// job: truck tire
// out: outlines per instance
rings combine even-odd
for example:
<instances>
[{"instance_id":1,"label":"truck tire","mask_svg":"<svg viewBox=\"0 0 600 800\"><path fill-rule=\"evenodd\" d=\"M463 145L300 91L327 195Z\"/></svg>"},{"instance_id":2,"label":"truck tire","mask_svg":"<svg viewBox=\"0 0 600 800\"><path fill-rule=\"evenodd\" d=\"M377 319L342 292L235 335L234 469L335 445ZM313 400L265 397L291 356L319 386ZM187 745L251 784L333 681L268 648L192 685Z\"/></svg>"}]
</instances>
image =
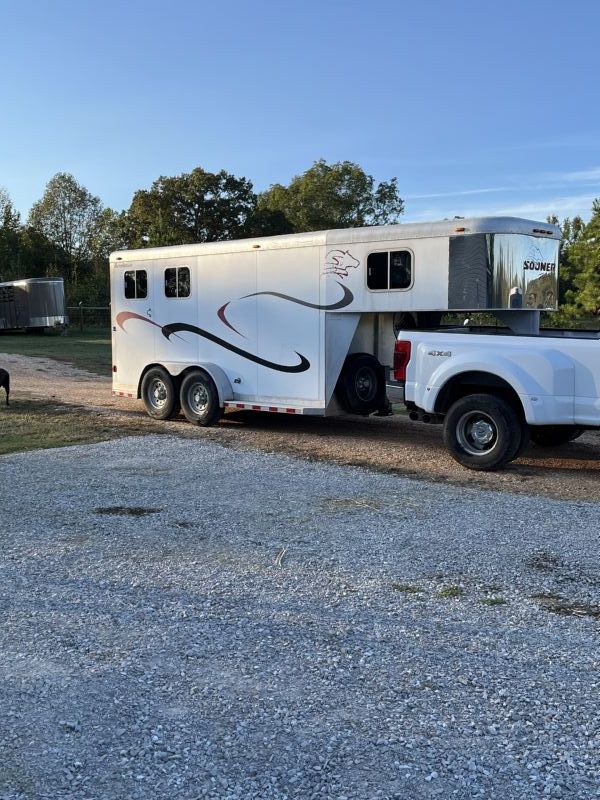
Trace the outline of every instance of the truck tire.
<instances>
[{"instance_id":1,"label":"truck tire","mask_svg":"<svg viewBox=\"0 0 600 800\"><path fill-rule=\"evenodd\" d=\"M532 426L530 436L535 444L544 447L555 447L573 441L583 434L584 430L576 426L560 425L555 426Z\"/></svg>"},{"instance_id":2,"label":"truck tire","mask_svg":"<svg viewBox=\"0 0 600 800\"><path fill-rule=\"evenodd\" d=\"M202 426L211 426L218 422L222 414L217 389L211 377L205 372L201 370L194 370L186 375L181 383L180 395L181 407L186 418L192 423Z\"/></svg>"},{"instance_id":3,"label":"truck tire","mask_svg":"<svg viewBox=\"0 0 600 800\"><path fill-rule=\"evenodd\" d=\"M488 394L475 394L466 396L456 401L450 408L445 418L444 427L444 441L450 453L457 462L470 469L493 471L501 468L518 455L523 439L524 432L523 425L516 412L507 402L500 397Z\"/></svg>"},{"instance_id":4,"label":"truck tire","mask_svg":"<svg viewBox=\"0 0 600 800\"><path fill-rule=\"evenodd\" d=\"M509 460L510 461L516 460L521 457L526 450L530 444L531 440L530 431L530 427L524 420L521 424L521 438L518 445L517 449L515 453Z\"/></svg>"},{"instance_id":5,"label":"truck tire","mask_svg":"<svg viewBox=\"0 0 600 800\"><path fill-rule=\"evenodd\" d=\"M178 394L173 380L170 374L163 367L154 367L147 371L142 380L141 389L141 396L146 411L150 417L160 420L170 419L179 413L180 407Z\"/></svg>"},{"instance_id":6,"label":"truck tire","mask_svg":"<svg viewBox=\"0 0 600 800\"><path fill-rule=\"evenodd\" d=\"M384 368L373 355L366 354L355 354L348 357L342 369L336 388L336 395L341 405L347 412L362 415L372 414L384 405L386 392Z\"/></svg>"}]
</instances>

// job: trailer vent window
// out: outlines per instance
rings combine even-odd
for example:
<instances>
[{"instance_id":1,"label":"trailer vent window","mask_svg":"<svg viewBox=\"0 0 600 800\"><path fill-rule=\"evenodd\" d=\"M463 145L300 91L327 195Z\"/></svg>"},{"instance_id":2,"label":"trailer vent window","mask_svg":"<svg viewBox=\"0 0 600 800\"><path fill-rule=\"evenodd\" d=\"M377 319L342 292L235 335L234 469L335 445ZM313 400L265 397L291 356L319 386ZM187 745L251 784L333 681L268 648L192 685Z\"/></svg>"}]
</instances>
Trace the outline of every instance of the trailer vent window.
<instances>
[{"instance_id":1,"label":"trailer vent window","mask_svg":"<svg viewBox=\"0 0 600 800\"><path fill-rule=\"evenodd\" d=\"M125 299L143 299L147 297L147 274L146 270L132 270L124 272L124 277Z\"/></svg>"},{"instance_id":2,"label":"trailer vent window","mask_svg":"<svg viewBox=\"0 0 600 800\"><path fill-rule=\"evenodd\" d=\"M190 297L190 271L188 267L181 267L177 268L169 268L165 270L165 297L178 298Z\"/></svg>"},{"instance_id":3,"label":"trailer vent window","mask_svg":"<svg viewBox=\"0 0 600 800\"><path fill-rule=\"evenodd\" d=\"M377 252L369 254L367 258L367 285L370 290L391 290L406 289L410 287L412 280L412 257L410 252L406 250L387 252Z\"/></svg>"},{"instance_id":4,"label":"trailer vent window","mask_svg":"<svg viewBox=\"0 0 600 800\"><path fill-rule=\"evenodd\" d=\"M13 302L15 298L14 293L14 286L8 286L6 287L0 287L0 302Z\"/></svg>"}]
</instances>

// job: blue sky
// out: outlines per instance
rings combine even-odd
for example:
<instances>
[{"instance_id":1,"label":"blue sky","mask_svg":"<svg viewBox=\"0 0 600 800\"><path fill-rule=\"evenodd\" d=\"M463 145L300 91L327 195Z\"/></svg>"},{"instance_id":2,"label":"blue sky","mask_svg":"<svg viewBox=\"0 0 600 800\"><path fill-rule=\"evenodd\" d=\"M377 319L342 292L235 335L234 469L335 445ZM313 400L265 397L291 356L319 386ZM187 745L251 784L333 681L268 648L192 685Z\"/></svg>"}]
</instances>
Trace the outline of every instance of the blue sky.
<instances>
[{"instance_id":1,"label":"blue sky","mask_svg":"<svg viewBox=\"0 0 600 800\"><path fill-rule=\"evenodd\" d=\"M173 175L200 166L210 170L224 169L251 179L257 191L304 171L316 159L355 161L379 180L397 176L407 221L473 214L503 213L542 218L548 213L589 215L592 199L600 195L600 90L599 86L600 4L597 0L496 2L465 0L418 2L320 0L231 2L111 0L0 0L0 180L24 215L56 171L70 172L109 207L128 208L135 189L148 187L158 175Z\"/></svg>"}]
</instances>

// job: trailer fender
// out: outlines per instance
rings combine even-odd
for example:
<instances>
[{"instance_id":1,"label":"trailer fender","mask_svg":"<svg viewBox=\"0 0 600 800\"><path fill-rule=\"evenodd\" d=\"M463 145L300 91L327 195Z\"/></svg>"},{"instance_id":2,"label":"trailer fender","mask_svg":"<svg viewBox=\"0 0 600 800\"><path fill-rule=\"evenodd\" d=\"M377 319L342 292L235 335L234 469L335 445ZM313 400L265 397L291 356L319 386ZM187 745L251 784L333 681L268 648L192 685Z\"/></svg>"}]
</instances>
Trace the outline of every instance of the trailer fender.
<instances>
[{"instance_id":1,"label":"trailer fender","mask_svg":"<svg viewBox=\"0 0 600 800\"><path fill-rule=\"evenodd\" d=\"M205 362L195 365L200 369L205 370L212 379L217 389L219 400L219 405L223 407L225 400L233 400L233 390L230 382L226 374L222 368L215 364L210 362Z\"/></svg>"},{"instance_id":2,"label":"trailer fender","mask_svg":"<svg viewBox=\"0 0 600 800\"><path fill-rule=\"evenodd\" d=\"M187 373L195 369L200 369L206 372L212 379L217 389L220 407L223 407L225 401L233 399L233 392L231 384L226 374L222 368L211 362L206 362L189 364L174 362L153 363L146 367L139 378L137 397L141 396L140 391L143 378L145 373L152 367L164 367L175 380L178 386Z\"/></svg>"}]
</instances>

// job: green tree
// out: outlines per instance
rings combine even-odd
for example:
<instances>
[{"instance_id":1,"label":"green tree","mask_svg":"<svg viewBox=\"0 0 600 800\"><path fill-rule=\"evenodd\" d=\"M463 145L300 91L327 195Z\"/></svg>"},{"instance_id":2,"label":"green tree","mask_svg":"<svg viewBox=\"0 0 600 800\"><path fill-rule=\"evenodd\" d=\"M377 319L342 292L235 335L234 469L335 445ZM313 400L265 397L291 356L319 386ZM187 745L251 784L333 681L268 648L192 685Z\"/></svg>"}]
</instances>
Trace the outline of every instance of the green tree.
<instances>
[{"instance_id":1,"label":"green tree","mask_svg":"<svg viewBox=\"0 0 600 800\"><path fill-rule=\"evenodd\" d=\"M591 218L569 249L569 258L574 270L573 282L575 289L574 298L577 309L580 313L600 315L600 199L596 199L593 204Z\"/></svg>"},{"instance_id":2,"label":"green tree","mask_svg":"<svg viewBox=\"0 0 600 800\"><path fill-rule=\"evenodd\" d=\"M93 242L97 235L102 213L102 205L100 199L94 196L71 175L67 173L58 173L48 182L43 197L33 205L29 217L29 226L35 231L41 234L65 253L68 259L70 279L75 283L89 264L93 255Z\"/></svg>"},{"instance_id":3,"label":"green tree","mask_svg":"<svg viewBox=\"0 0 600 800\"><path fill-rule=\"evenodd\" d=\"M547 221L560 227L563 236L560 246L559 260L560 264L559 285L559 304L562 310L572 317L576 312L576 302L577 288L575 284L575 278L577 274L577 267L573 262L571 256L572 247L581 236L585 228L585 223L581 217L567 218L560 222L557 216L553 215L547 218Z\"/></svg>"},{"instance_id":4,"label":"green tree","mask_svg":"<svg viewBox=\"0 0 600 800\"><path fill-rule=\"evenodd\" d=\"M104 208L99 218L97 227L91 242L91 252L94 260L107 260L112 252L116 250L124 249L128 247L128 230L126 216L126 212L117 212L110 208Z\"/></svg>"},{"instance_id":5,"label":"green tree","mask_svg":"<svg viewBox=\"0 0 600 800\"><path fill-rule=\"evenodd\" d=\"M15 209L9 194L7 190L0 186L0 230L8 230L16 232L20 229L20 213Z\"/></svg>"},{"instance_id":6,"label":"green tree","mask_svg":"<svg viewBox=\"0 0 600 800\"><path fill-rule=\"evenodd\" d=\"M20 243L20 218L13 205L7 190L0 187L0 281L11 279L18 268Z\"/></svg>"},{"instance_id":7,"label":"green tree","mask_svg":"<svg viewBox=\"0 0 600 800\"><path fill-rule=\"evenodd\" d=\"M245 178L238 178L224 170L212 174L199 167L190 172L173 177L160 176L149 190L141 190L136 192L124 222L127 238L132 247L158 246L239 238L245 235L256 205L256 198L250 181Z\"/></svg>"},{"instance_id":8,"label":"green tree","mask_svg":"<svg viewBox=\"0 0 600 800\"><path fill-rule=\"evenodd\" d=\"M404 204L399 195L396 177L379 184L357 164L347 161L328 164L321 158L302 174L294 177L287 187L276 183L259 196L258 209L262 211L279 212L290 224L295 232L395 223L404 210Z\"/></svg>"}]
</instances>

